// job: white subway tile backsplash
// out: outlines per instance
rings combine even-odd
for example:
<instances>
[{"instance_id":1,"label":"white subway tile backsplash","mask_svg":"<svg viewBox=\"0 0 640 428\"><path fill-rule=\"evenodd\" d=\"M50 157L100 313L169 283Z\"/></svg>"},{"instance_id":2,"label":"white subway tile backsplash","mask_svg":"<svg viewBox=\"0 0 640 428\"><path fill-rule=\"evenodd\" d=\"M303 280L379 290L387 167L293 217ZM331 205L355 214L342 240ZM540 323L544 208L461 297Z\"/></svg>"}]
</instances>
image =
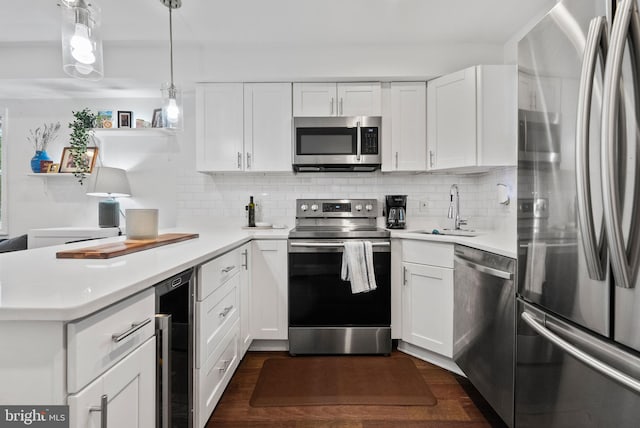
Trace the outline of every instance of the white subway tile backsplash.
<instances>
[{"instance_id":1,"label":"white subway tile backsplash","mask_svg":"<svg viewBox=\"0 0 640 428\"><path fill-rule=\"evenodd\" d=\"M250 196L254 196L258 207L257 216L260 221L286 221L293 225L295 214L295 198L377 198L381 209L384 205L384 196L388 194L408 194L407 219L419 218L421 222L429 220L436 224L447 225L447 213L450 199L449 190L452 183L459 187L462 218L469 219L469 227L484 229L499 229L515 225L515 202L506 206L498 203L496 185L501 182L509 187L511 196L516 194L516 167L496 169L485 174L465 175L441 174L384 173L380 172L345 174L334 173L318 174L271 173L224 173L204 174L187 172L178 176L178 222L196 217L219 217L226 216L244 219L246 205ZM427 201L427 207L420 208L420 201Z\"/></svg>"}]
</instances>

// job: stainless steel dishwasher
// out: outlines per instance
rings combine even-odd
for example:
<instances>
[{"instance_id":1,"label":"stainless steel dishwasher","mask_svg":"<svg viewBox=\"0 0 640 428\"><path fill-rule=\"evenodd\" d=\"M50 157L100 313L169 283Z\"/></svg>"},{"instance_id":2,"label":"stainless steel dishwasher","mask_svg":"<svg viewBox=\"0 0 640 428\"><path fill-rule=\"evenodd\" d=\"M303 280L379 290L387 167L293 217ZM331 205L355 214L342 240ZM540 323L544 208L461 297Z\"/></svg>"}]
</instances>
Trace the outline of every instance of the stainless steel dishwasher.
<instances>
[{"instance_id":1,"label":"stainless steel dishwasher","mask_svg":"<svg viewBox=\"0 0 640 428\"><path fill-rule=\"evenodd\" d=\"M453 356L455 361L475 387L499 415L508 426L513 427L514 403L515 306L515 279L516 260L506 257L456 244L454 264L454 331Z\"/></svg>"}]
</instances>

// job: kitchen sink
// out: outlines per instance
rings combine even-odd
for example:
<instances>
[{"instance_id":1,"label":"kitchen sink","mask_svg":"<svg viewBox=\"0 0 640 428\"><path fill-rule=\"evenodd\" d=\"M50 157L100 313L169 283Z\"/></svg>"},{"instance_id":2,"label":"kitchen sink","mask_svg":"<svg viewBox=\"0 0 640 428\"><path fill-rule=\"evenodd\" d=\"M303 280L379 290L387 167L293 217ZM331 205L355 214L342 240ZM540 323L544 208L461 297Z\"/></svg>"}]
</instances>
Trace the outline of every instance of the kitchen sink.
<instances>
[{"instance_id":1,"label":"kitchen sink","mask_svg":"<svg viewBox=\"0 0 640 428\"><path fill-rule=\"evenodd\" d=\"M439 235L460 236L473 237L479 235L479 232L472 230L458 229L460 230L446 229L433 229L431 230L418 230L408 231L411 233L430 234L435 235Z\"/></svg>"}]
</instances>

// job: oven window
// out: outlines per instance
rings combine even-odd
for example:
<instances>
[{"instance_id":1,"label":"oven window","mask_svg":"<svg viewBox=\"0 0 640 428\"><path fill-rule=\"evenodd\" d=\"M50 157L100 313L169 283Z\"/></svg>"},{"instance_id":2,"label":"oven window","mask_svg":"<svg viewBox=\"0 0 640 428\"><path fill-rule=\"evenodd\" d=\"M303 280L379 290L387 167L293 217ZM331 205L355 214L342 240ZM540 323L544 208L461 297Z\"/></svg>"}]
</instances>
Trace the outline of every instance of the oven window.
<instances>
[{"instance_id":1,"label":"oven window","mask_svg":"<svg viewBox=\"0 0 640 428\"><path fill-rule=\"evenodd\" d=\"M356 146L357 140L356 136L357 128L298 128L296 131L297 134L296 139L296 155L349 155L356 154Z\"/></svg>"},{"instance_id":2,"label":"oven window","mask_svg":"<svg viewBox=\"0 0 640 428\"><path fill-rule=\"evenodd\" d=\"M390 326L390 252L374 252L374 266L377 289L367 293L352 294L350 282L340 280L342 257L340 252L325 253L289 253L289 326L294 327L317 326Z\"/></svg>"}]
</instances>

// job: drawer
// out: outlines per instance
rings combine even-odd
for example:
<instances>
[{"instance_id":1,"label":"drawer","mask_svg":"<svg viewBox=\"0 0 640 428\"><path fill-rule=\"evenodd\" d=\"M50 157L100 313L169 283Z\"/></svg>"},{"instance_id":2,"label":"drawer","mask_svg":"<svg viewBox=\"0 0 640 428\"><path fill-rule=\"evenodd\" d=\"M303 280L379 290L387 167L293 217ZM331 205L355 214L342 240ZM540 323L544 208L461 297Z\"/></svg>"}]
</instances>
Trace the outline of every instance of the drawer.
<instances>
[{"instance_id":1,"label":"drawer","mask_svg":"<svg viewBox=\"0 0 640 428\"><path fill-rule=\"evenodd\" d=\"M433 242L429 241L413 240L405 239L402 245L402 261L411 263L422 264L450 268L454 267L454 243Z\"/></svg>"},{"instance_id":2,"label":"drawer","mask_svg":"<svg viewBox=\"0 0 640 428\"><path fill-rule=\"evenodd\" d=\"M196 421L200 427L204 427L213 411L223 392L234 372L239 364L239 322L236 321L219 345L220 345L206 362L202 368L196 370L196 387L198 404Z\"/></svg>"},{"instance_id":3,"label":"drawer","mask_svg":"<svg viewBox=\"0 0 640 428\"><path fill-rule=\"evenodd\" d=\"M202 301L230 278L240 271L241 266L244 260L240 249L238 248L222 255L200 266L197 287L197 300Z\"/></svg>"},{"instance_id":4,"label":"drawer","mask_svg":"<svg viewBox=\"0 0 640 428\"><path fill-rule=\"evenodd\" d=\"M235 275L222 286L204 300L196 303L196 315L197 319L196 330L196 341L197 345L196 360L196 367L200 368L211 355L234 323L239 317L239 305L240 275Z\"/></svg>"},{"instance_id":5,"label":"drawer","mask_svg":"<svg viewBox=\"0 0 640 428\"><path fill-rule=\"evenodd\" d=\"M138 294L79 321L69 323L67 327L68 361L67 376L68 394L77 392L155 334L155 296L154 289L150 288Z\"/></svg>"}]
</instances>

